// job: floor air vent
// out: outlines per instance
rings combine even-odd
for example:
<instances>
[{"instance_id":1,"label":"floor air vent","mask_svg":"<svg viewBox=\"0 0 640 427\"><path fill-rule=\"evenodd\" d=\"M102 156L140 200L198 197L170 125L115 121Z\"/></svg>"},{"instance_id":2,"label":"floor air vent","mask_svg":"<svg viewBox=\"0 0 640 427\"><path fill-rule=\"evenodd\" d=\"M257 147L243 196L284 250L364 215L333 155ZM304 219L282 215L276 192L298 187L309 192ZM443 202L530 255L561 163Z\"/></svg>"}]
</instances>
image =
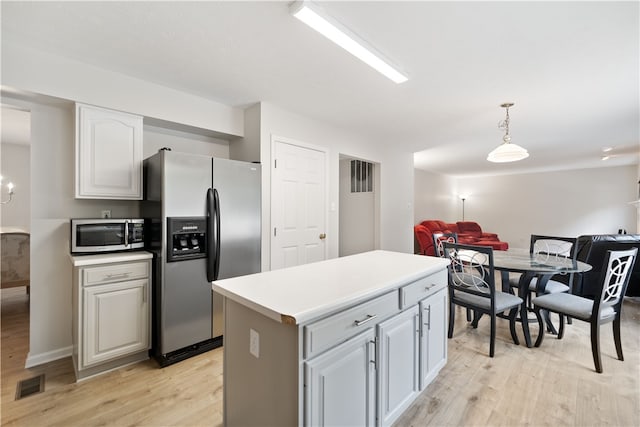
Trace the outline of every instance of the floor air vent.
<instances>
[{"instance_id":1,"label":"floor air vent","mask_svg":"<svg viewBox=\"0 0 640 427\"><path fill-rule=\"evenodd\" d=\"M17 385L15 401L31 395L39 393L44 391L45 374L38 375L39 376L24 380L20 381Z\"/></svg>"}]
</instances>

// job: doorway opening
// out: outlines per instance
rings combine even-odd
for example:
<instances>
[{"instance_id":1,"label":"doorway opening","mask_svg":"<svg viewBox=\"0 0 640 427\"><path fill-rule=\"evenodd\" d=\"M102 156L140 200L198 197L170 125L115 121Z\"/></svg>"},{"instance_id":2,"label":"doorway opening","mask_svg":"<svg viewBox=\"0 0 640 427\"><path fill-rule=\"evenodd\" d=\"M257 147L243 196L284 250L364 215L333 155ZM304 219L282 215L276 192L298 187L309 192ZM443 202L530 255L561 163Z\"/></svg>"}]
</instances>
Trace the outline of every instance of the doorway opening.
<instances>
[{"instance_id":1,"label":"doorway opening","mask_svg":"<svg viewBox=\"0 0 640 427\"><path fill-rule=\"evenodd\" d=\"M380 164L366 160L341 154L339 160L339 257L375 250L380 248L379 232L380 228Z\"/></svg>"},{"instance_id":2,"label":"doorway opening","mask_svg":"<svg viewBox=\"0 0 640 427\"><path fill-rule=\"evenodd\" d=\"M16 370L20 372L24 368L29 347L30 285L30 198L31 112L16 106L2 103L1 114L0 159L0 174L2 178L0 185L0 248L1 252L0 303L2 333L3 337L10 337L8 342L3 339L2 353L3 365L1 370Z\"/></svg>"}]
</instances>

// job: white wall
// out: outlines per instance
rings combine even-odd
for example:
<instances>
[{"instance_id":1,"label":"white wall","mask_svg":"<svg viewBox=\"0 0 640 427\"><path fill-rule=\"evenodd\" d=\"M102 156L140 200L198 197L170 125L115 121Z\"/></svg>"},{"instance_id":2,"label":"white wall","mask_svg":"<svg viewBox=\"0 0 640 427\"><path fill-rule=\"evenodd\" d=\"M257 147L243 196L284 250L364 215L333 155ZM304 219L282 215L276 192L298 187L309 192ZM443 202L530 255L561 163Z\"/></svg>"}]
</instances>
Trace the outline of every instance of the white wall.
<instances>
[{"instance_id":1,"label":"white wall","mask_svg":"<svg viewBox=\"0 0 640 427\"><path fill-rule=\"evenodd\" d=\"M30 225L30 145L7 143L3 141L0 145L1 164L0 169L0 173L3 177L2 188L0 192L0 196L3 201L8 200L8 191L6 184L12 182L15 186L15 193L11 202L0 207L1 227L16 227L28 230Z\"/></svg>"},{"instance_id":2,"label":"white wall","mask_svg":"<svg viewBox=\"0 0 640 427\"><path fill-rule=\"evenodd\" d=\"M272 104L262 103L261 144L261 154L263 182L263 230L269 230L271 221L270 197L271 168L264 165L272 165L271 156L271 136L276 135L327 148L329 159L328 181L329 205L335 204L337 210L327 212L328 229L327 234L328 254L329 258L336 258L338 254L339 157L341 153L380 164L380 248L400 252L413 253L413 153L397 151L389 142L372 141L357 135L350 134L345 131L282 109ZM263 263L270 258L271 233L263 233Z\"/></svg>"},{"instance_id":3,"label":"white wall","mask_svg":"<svg viewBox=\"0 0 640 427\"><path fill-rule=\"evenodd\" d=\"M158 119L231 135L242 136L244 131L244 110L231 107L207 99L138 79L44 52L13 44L3 39L1 53L2 86L31 92L133 113L150 118Z\"/></svg>"},{"instance_id":4,"label":"white wall","mask_svg":"<svg viewBox=\"0 0 640 427\"><path fill-rule=\"evenodd\" d=\"M447 190L436 190L439 195L465 192L470 194L466 202L466 219L478 222L485 231L498 233L502 240L509 242L510 247L528 248L531 234L544 234L574 236L585 234L604 234L617 233L619 228L624 228L630 233L638 233L636 208L628 203L638 198L637 165L628 166L503 176L463 178L454 179ZM443 205L450 206L452 202L434 195L429 179L421 181L416 180L416 200L422 192L432 194L428 197L434 205L441 199ZM416 222L438 211L431 207L416 212ZM461 212L453 219L460 220Z\"/></svg>"},{"instance_id":5,"label":"white wall","mask_svg":"<svg viewBox=\"0 0 640 427\"><path fill-rule=\"evenodd\" d=\"M460 201L455 192L456 184L454 178L447 176L416 169L415 174L414 223L419 223L424 220L435 219L441 220L447 222L455 222L461 219L462 206Z\"/></svg>"},{"instance_id":6,"label":"white wall","mask_svg":"<svg viewBox=\"0 0 640 427\"><path fill-rule=\"evenodd\" d=\"M233 139L230 145L230 159L252 162L260 162L260 147L261 125L261 104L258 103L245 109L244 114L244 137Z\"/></svg>"},{"instance_id":7,"label":"white wall","mask_svg":"<svg viewBox=\"0 0 640 427\"><path fill-rule=\"evenodd\" d=\"M71 268L69 257L69 219L73 217L99 217L101 209L111 209L114 216L137 216L137 203L124 201L78 200L74 199L74 121L72 105L54 105L31 104L27 107L31 112L31 181L32 185L31 212L31 253L30 344L27 366L35 365L69 355L71 348Z\"/></svg>"},{"instance_id":8,"label":"white wall","mask_svg":"<svg viewBox=\"0 0 640 427\"><path fill-rule=\"evenodd\" d=\"M157 152L160 148L167 147L177 152L185 152L223 158L229 158L229 142L227 141L206 136L146 125L145 124L143 138L143 158L147 158Z\"/></svg>"},{"instance_id":9,"label":"white wall","mask_svg":"<svg viewBox=\"0 0 640 427\"><path fill-rule=\"evenodd\" d=\"M329 208L327 215L328 227L327 232L328 258L338 257L338 237L339 221L338 217L339 183L339 158L341 154L363 159L380 164L380 248L400 252L413 253L413 153L399 151L387 141L372 141L345 131L282 109L269 103L261 103L261 157L263 176L262 218L263 226L263 270L269 269L271 235L270 230L270 189L272 161L271 156L271 135L288 138L327 149L329 159L327 188L329 205L334 204L337 209L333 211Z\"/></svg>"}]
</instances>

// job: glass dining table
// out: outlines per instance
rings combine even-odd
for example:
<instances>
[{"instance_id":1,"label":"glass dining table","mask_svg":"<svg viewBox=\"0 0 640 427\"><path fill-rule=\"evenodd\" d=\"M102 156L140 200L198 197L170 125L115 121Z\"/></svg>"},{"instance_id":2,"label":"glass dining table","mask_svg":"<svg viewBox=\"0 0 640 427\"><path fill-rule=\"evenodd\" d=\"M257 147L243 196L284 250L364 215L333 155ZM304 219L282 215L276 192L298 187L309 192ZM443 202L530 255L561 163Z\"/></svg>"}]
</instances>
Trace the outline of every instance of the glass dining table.
<instances>
[{"instance_id":1,"label":"glass dining table","mask_svg":"<svg viewBox=\"0 0 640 427\"><path fill-rule=\"evenodd\" d=\"M509 273L521 273L518 283L518 295L523 301L520 308L520 315L525 341L528 348L532 346L528 322L528 312L526 300L532 278L537 277L536 288L536 294L543 294L546 284L553 275L561 274L583 273L591 270L592 266L586 263L550 254L540 253L532 253L527 249L510 249L506 251L495 250L493 254L494 268L501 272L502 292L510 292Z\"/></svg>"}]
</instances>

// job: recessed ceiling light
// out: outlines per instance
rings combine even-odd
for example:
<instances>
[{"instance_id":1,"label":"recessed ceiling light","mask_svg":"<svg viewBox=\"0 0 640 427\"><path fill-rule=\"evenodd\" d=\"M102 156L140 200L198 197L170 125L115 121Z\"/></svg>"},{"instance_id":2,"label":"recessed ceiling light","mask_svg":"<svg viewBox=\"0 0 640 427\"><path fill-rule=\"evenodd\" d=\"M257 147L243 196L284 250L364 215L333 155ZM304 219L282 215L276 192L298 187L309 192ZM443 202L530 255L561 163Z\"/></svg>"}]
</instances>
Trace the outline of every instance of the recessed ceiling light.
<instances>
[{"instance_id":1,"label":"recessed ceiling light","mask_svg":"<svg viewBox=\"0 0 640 427\"><path fill-rule=\"evenodd\" d=\"M383 56L361 39L343 26L328 16L316 5L308 1L296 1L290 7L290 13L294 16L338 45L396 83L402 83L408 80L408 77L389 64L387 60L383 59Z\"/></svg>"},{"instance_id":2,"label":"recessed ceiling light","mask_svg":"<svg viewBox=\"0 0 640 427\"><path fill-rule=\"evenodd\" d=\"M601 160L605 161L609 159L611 157L607 155L604 156L603 157L602 155Z\"/></svg>"},{"instance_id":3,"label":"recessed ceiling light","mask_svg":"<svg viewBox=\"0 0 640 427\"><path fill-rule=\"evenodd\" d=\"M602 150L602 152L610 152L612 149L612 147L603 147Z\"/></svg>"}]
</instances>

